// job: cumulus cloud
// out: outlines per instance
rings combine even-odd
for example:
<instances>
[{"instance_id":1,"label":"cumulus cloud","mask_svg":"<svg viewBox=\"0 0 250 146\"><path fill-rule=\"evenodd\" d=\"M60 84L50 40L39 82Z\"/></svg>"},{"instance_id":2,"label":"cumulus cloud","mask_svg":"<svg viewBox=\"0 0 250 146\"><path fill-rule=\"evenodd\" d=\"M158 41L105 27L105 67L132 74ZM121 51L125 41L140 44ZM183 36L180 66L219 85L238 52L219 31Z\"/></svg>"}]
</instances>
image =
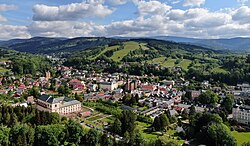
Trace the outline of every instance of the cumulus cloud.
<instances>
[{"instance_id":1,"label":"cumulus cloud","mask_svg":"<svg viewBox=\"0 0 250 146\"><path fill-rule=\"evenodd\" d=\"M240 23L250 23L250 8L247 6L241 6L241 7L233 11L232 14L233 20L234 20Z\"/></svg>"},{"instance_id":2,"label":"cumulus cloud","mask_svg":"<svg viewBox=\"0 0 250 146\"><path fill-rule=\"evenodd\" d=\"M179 9L175 9L165 3L155 0L132 0L137 8L137 11L139 15L137 18L125 20L113 21L107 24L99 24L92 22L88 22L78 21L82 18L96 16L103 17L103 11L90 13L89 7L95 7L99 5L104 8L113 11L104 5L108 2L105 0L87 0L86 2L54 7L43 5L38 5L44 9L39 8L35 14L37 18L28 26L22 26L0 25L0 33L3 34L0 39L7 38L12 38L36 36L55 37L76 37L99 36L146 36L169 35L189 37L212 38L225 37L246 36L250 36L250 7L242 5L238 8L216 11L212 11L205 8L190 8L183 10Z\"/></svg>"},{"instance_id":3,"label":"cumulus cloud","mask_svg":"<svg viewBox=\"0 0 250 146\"><path fill-rule=\"evenodd\" d=\"M187 7L188 6L193 7L197 6L200 7L200 6L205 4L205 0L185 0L183 4L183 6Z\"/></svg>"},{"instance_id":4,"label":"cumulus cloud","mask_svg":"<svg viewBox=\"0 0 250 146\"><path fill-rule=\"evenodd\" d=\"M55 37L72 37L91 36L101 36L105 33L102 31L105 31L102 26L97 25L93 23L80 22L64 21L35 21L30 25L28 29L32 36L36 36Z\"/></svg>"},{"instance_id":5,"label":"cumulus cloud","mask_svg":"<svg viewBox=\"0 0 250 146\"><path fill-rule=\"evenodd\" d=\"M159 2L161 1L154 0L150 1L146 1L142 0L143 1L134 1L134 2L137 6L139 15L143 16L148 15L163 15L172 8L168 5L164 3Z\"/></svg>"},{"instance_id":6,"label":"cumulus cloud","mask_svg":"<svg viewBox=\"0 0 250 146\"><path fill-rule=\"evenodd\" d=\"M8 25L4 25L0 24L0 35L1 33L0 38L2 40L6 39L21 38L27 38L31 37L30 32L29 34L28 30L26 26L18 26Z\"/></svg>"},{"instance_id":7,"label":"cumulus cloud","mask_svg":"<svg viewBox=\"0 0 250 146\"><path fill-rule=\"evenodd\" d=\"M104 17L111 14L114 10L110 9L106 6L102 5L103 1L97 0L88 0L90 1L79 3L74 3L66 5L58 6L52 6L42 5L38 4L33 7L34 17L33 15L33 20L38 21L65 21L70 20L68 21L77 20L82 18L91 17Z\"/></svg>"}]
</instances>

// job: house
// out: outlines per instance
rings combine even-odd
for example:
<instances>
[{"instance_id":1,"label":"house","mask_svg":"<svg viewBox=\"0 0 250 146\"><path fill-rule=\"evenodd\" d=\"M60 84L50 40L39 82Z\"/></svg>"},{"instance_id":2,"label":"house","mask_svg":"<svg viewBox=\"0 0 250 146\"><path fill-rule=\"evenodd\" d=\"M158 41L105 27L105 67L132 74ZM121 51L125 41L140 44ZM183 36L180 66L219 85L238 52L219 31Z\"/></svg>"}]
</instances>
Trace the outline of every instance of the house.
<instances>
[{"instance_id":1,"label":"house","mask_svg":"<svg viewBox=\"0 0 250 146\"><path fill-rule=\"evenodd\" d=\"M37 109L41 111L56 112L60 114L65 115L72 113L76 113L81 111L81 103L78 101L67 97L63 97L55 98L51 96L47 95L42 95L38 98L37 103Z\"/></svg>"},{"instance_id":2,"label":"house","mask_svg":"<svg viewBox=\"0 0 250 146\"><path fill-rule=\"evenodd\" d=\"M73 79L69 81L69 85L72 86L74 86L76 84L83 84L83 82L77 79Z\"/></svg>"},{"instance_id":3,"label":"house","mask_svg":"<svg viewBox=\"0 0 250 146\"><path fill-rule=\"evenodd\" d=\"M233 108L233 113L232 111L233 115L233 119L240 123L245 124L250 124L250 106L246 106L245 104L245 106L241 106L235 105Z\"/></svg>"},{"instance_id":4,"label":"house","mask_svg":"<svg viewBox=\"0 0 250 146\"><path fill-rule=\"evenodd\" d=\"M7 94L9 92L6 90L0 90L0 94Z\"/></svg>"},{"instance_id":5,"label":"house","mask_svg":"<svg viewBox=\"0 0 250 146\"><path fill-rule=\"evenodd\" d=\"M153 85L142 85L141 88L142 91L151 91L151 92L155 90L157 88Z\"/></svg>"},{"instance_id":6,"label":"house","mask_svg":"<svg viewBox=\"0 0 250 146\"><path fill-rule=\"evenodd\" d=\"M73 86L73 90L76 90L81 91L85 89L85 86L82 84L74 84Z\"/></svg>"},{"instance_id":7,"label":"house","mask_svg":"<svg viewBox=\"0 0 250 146\"><path fill-rule=\"evenodd\" d=\"M188 95L193 99L199 97L201 95L201 91L195 90L189 90L189 92L188 90L186 94Z\"/></svg>"},{"instance_id":8,"label":"house","mask_svg":"<svg viewBox=\"0 0 250 146\"><path fill-rule=\"evenodd\" d=\"M118 88L118 87L117 83L113 82L98 82L99 88L105 90L113 91L113 90Z\"/></svg>"}]
</instances>

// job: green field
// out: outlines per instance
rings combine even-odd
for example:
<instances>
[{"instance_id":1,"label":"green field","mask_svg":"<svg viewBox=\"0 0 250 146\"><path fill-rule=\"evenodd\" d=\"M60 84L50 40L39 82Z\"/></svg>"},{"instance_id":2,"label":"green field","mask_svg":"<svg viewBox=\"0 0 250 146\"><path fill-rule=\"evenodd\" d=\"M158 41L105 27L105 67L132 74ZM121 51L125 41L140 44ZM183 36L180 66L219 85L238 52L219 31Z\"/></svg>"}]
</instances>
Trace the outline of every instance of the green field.
<instances>
[{"instance_id":1,"label":"green field","mask_svg":"<svg viewBox=\"0 0 250 146\"><path fill-rule=\"evenodd\" d=\"M217 68L213 68L212 71L212 72L219 73L226 73L227 71L219 67L215 67Z\"/></svg>"},{"instance_id":2,"label":"green field","mask_svg":"<svg viewBox=\"0 0 250 146\"><path fill-rule=\"evenodd\" d=\"M10 70L0 67L0 73L4 73Z\"/></svg>"},{"instance_id":3,"label":"green field","mask_svg":"<svg viewBox=\"0 0 250 146\"><path fill-rule=\"evenodd\" d=\"M101 51L102 52L90 59L95 59L103 54L108 51L116 49L120 47L119 45L114 45L116 46L105 47L105 49Z\"/></svg>"},{"instance_id":4,"label":"green field","mask_svg":"<svg viewBox=\"0 0 250 146\"><path fill-rule=\"evenodd\" d=\"M176 59L168 58L167 59L162 65L166 67L174 67L175 65L175 63Z\"/></svg>"},{"instance_id":5,"label":"green field","mask_svg":"<svg viewBox=\"0 0 250 146\"><path fill-rule=\"evenodd\" d=\"M189 65L190 65L192 61L190 60L184 59L177 65L180 65L182 69L187 70Z\"/></svg>"},{"instance_id":6,"label":"green field","mask_svg":"<svg viewBox=\"0 0 250 146\"><path fill-rule=\"evenodd\" d=\"M144 131L146 129L151 125L146 123L140 122L136 121L138 122L136 122L137 126L136 128L139 130L145 140L146 139L148 141L158 139L156 138L161 138L165 140L171 140L175 141L179 143L179 145L182 145L184 142L184 140L177 140L177 137L175 136L174 135L176 131L174 130L170 130L172 129L167 130L167 132L165 132L164 131L163 136L161 132L154 132L148 133Z\"/></svg>"},{"instance_id":7,"label":"green field","mask_svg":"<svg viewBox=\"0 0 250 146\"><path fill-rule=\"evenodd\" d=\"M240 146L245 142L250 142L250 132L241 132L233 131L232 134L236 139L237 141L237 145Z\"/></svg>"},{"instance_id":8,"label":"green field","mask_svg":"<svg viewBox=\"0 0 250 146\"><path fill-rule=\"evenodd\" d=\"M121 61L123 57L124 57L131 51L136 50L140 48L138 43L136 42L131 41L129 42L124 43L125 47L124 45L124 49L114 52L115 53L111 56L111 60L112 58L113 60L119 62L117 61Z\"/></svg>"}]
</instances>

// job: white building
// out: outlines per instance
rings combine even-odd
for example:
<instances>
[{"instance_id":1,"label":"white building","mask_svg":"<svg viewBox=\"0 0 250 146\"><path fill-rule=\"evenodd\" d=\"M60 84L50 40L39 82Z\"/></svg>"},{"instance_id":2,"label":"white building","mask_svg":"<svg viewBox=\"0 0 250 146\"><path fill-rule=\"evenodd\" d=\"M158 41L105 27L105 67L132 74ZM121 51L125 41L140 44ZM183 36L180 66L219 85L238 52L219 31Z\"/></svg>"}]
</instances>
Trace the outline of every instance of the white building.
<instances>
[{"instance_id":1,"label":"white building","mask_svg":"<svg viewBox=\"0 0 250 146\"><path fill-rule=\"evenodd\" d=\"M38 98L37 103L37 109L42 111L55 112L59 113L60 114L65 115L71 113L80 112L81 110L81 103L78 101L67 97L63 97L55 98L51 96L47 95L42 95Z\"/></svg>"},{"instance_id":2,"label":"white building","mask_svg":"<svg viewBox=\"0 0 250 146\"><path fill-rule=\"evenodd\" d=\"M98 83L100 88L101 89L106 90L113 91L113 90L118 88L118 84L114 82L100 82Z\"/></svg>"},{"instance_id":3,"label":"white building","mask_svg":"<svg viewBox=\"0 0 250 146\"><path fill-rule=\"evenodd\" d=\"M250 106L234 106L233 111L233 119L234 119L238 122L244 124L250 124Z\"/></svg>"}]
</instances>

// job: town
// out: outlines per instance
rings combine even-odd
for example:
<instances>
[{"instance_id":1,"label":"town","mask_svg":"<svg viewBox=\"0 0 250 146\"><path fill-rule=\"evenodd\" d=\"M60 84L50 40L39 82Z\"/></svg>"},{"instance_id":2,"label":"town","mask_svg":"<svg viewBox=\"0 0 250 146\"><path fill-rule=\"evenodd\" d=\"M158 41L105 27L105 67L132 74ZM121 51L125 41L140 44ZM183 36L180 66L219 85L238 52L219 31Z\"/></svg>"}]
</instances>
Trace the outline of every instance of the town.
<instances>
[{"instance_id":1,"label":"town","mask_svg":"<svg viewBox=\"0 0 250 146\"><path fill-rule=\"evenodd\" d=\"M101 133L107 133L107 137L114 137L116 141L123 141L127 139L128 131L123 132L123 127L119 127L123 121L121 115L126 114L132 114L137 116L136 120L131 117L125 117L135 125L132 131L137 130L148 142L158 138L167 139L179 145L188 145L193 142L189 140L191 136L189 132L190 128L194 121L194 115L197 113L204 114L204 118L210 114L219 114L222 120L231 124L231 129L234 129L232 133L237 133L237 131L249 131L250 117L250 107L249 103L250 87L249 83L240 83L235 86L220 86L213 84L205 80L199 83L200 89L189 88L194 84L184 78L180 78L176 80L161 80L156 76L146 74L141 76L122 73L112 73L104 72L98 73L94 71L81 70L68 66L58 64L53 67L54 73L48 71L35 77L30 74L26 74L22 76L15 76L13 72L8 72L9 76L3 75L0 79L0 98L1 104L10 105L13 107L34 107L39 111L43 111L51 113L57 113L62 117L77 120L85 129L93 129ZM1 65L11 69L12 63L10 60L0 62ZM182 71L179 67L178 71Z\"/></svg>"}]
</instances>

